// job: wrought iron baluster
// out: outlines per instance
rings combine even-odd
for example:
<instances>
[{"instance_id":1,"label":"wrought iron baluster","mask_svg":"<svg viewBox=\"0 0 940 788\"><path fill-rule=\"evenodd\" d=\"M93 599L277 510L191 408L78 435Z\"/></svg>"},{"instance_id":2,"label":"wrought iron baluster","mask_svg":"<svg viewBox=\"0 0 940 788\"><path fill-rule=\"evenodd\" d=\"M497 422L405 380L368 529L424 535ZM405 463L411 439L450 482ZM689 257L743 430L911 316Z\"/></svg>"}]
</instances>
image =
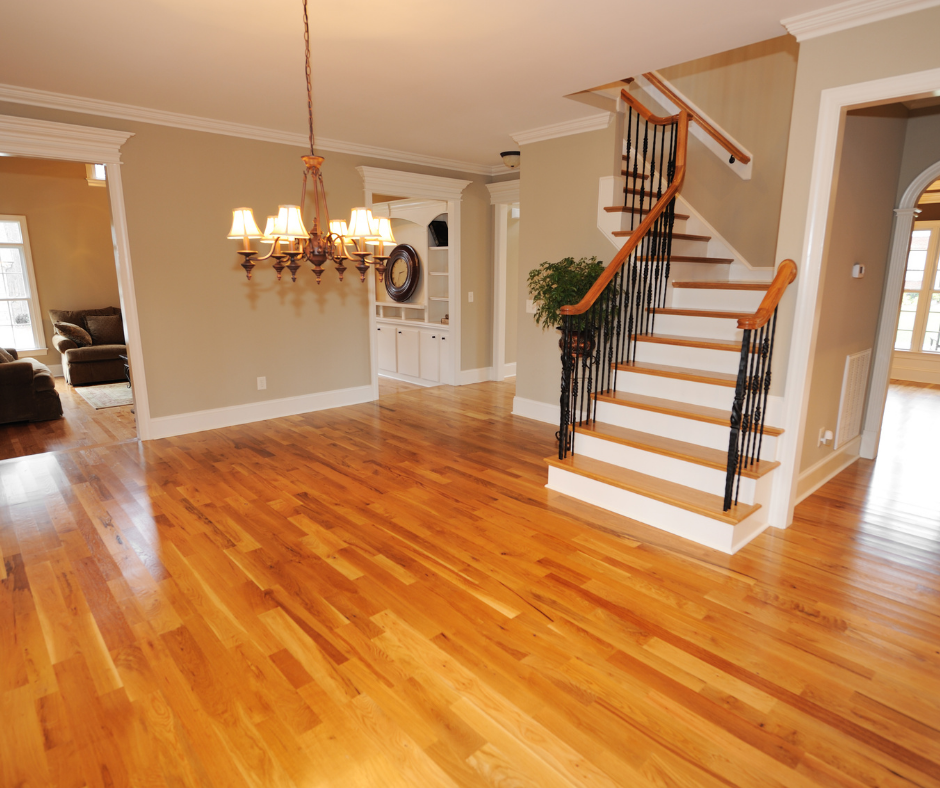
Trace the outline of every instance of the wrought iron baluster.
<instances>
[{"instance_id":1,"label":"wrought iron baluster","mask_svg":"<svg viewBox=\"0 0 940 788\"><path fill-rule=\"evenodd\" d=\"M730 418L730 433L724 501L724 510L728 511L732 505L735 478L738 467L738 447L740 430L744 405L746 381L749 357L751 330L745 329L742 341L737 380Z\"/></svg>"}]
</instances>

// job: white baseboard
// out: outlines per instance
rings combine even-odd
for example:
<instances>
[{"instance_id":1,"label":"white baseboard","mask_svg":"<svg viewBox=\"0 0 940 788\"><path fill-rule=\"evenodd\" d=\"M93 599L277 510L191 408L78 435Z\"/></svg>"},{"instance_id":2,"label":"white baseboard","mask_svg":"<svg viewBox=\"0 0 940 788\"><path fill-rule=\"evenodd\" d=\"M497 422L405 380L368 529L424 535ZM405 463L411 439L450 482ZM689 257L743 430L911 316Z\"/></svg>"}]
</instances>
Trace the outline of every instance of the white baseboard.
<instances>
[{"instance_id":1,"label":"white baseboard","mask_svg":"<svg viewBox=\"0 0 940 788\"><path fill-rule=\"evenodd\" d=\"M862 440L862 436L858 436L838 450L814 464L799 474L796 487L796 496L795 503L798 504L808 497L850 465L859 459L859 451Z\"/></svg>"},{"instance_id":2,"label":"white baseboard","mask_svg":"<svg viewBox=\"0 0 940 788\"><path fill-rule=\"evenodd\" d=\"M373 401L373 390L371 385L367 385L233 406L160 417L151 419L151 439L163 438L221 428L321 410Z\"/></svg>"},{"instance_id":3,"label":"white baseboard","mask_svg":"<svg viewBox=\"0 0 940 788\"><path fill-rule=\"evenodd\" d=\"M558 425L560 420L560 404L554 404L523 398L517 396L513 398L513 405L512 414L551 424Z\"/></svg>"},{"instance_id":4,"label":"white baseboard","mask_svg":"<svg viewBox=\"0 0 940 788\"><path fill-rule=\"evenodd\" d=\"M462 370L459 374L458 385L465 385L493 380L494 378L493 366L488 367L468 370Z\"/></svg>"},{"instance_id":5,"label":"white baseboard","mask_svg":"<svg viewBox=\"0 0 940 788\"><path fill-rule=\"evenodd\" d=\"M503 366L503 376L504 378L516 376L516 361L511 363L505 363Z\"/></svg>"},{"instance_id":6,"label":"white baseboard","mask_svg":"<svg viewBox=\"0 0 940 788\"><path fill-rule=\"evenodd\" d=\"M64 372L62 364L47 364L47 366L54 377L64 377Z\"/></svg>"},{"instance_id":7,"label":"white baseboard","mask_svg":"<svg viewBox=\"0 0 940 788\"><path fill-rule=\"evenodd\" d=\"M394 380L405 382L424 387L431 387L441 385L441 383L427 380L399 373L386 371L379 372L379 377L383 377Z\"/></svg>"}]
</instances>

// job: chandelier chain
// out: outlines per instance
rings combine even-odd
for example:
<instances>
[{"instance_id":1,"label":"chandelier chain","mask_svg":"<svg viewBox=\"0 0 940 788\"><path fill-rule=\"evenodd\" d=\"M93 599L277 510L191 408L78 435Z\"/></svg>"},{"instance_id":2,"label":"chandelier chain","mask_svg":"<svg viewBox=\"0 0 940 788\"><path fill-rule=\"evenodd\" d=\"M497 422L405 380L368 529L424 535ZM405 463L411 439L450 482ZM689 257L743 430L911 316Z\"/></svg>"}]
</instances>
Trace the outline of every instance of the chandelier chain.
<instances>
[{"instance_id":1,"label":"chandelier chain","mask_svg":"<svg viewBox=\"0 0 940 788\"><path fill-rule=\"evenodd\" d=\"M314 136L313 117L312 94L310 47L309 22L308 15L307 0L303 0L304 35L305 47L305 68L308 108L309 133L310 153L314 155Z\"/></svg>"}]
</instances>

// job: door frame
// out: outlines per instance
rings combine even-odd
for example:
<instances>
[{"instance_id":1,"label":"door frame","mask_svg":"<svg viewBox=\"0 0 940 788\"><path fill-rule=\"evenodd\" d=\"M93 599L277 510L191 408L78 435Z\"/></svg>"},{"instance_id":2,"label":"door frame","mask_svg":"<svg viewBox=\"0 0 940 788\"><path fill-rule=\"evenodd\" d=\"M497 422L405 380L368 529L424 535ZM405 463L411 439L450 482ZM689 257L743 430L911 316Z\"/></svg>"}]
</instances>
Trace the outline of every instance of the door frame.
<instances>
[{"instance_id":1,"label":"door frame","mask_svg":"<svg viewBox=\"0 0 940 788\"><path fill-rule=\"evenodd\" d=\"M508 237L507 228L510 211L513 205L518 205L520 201L520 178L509 181L487 184L491 204L494 208L494 248L493 252L494 268L494 287L492 367L494 380L501 381L506 377L505 349L507 285Z\"/></svg>"},{"instance_id":2,"label":"door frame","mask_svg":"<svg viewBox=\"0 0 940 788\"><path fill-rule=\"evenodd\" d=\"M134 133L5 115L0 115L0 150L9 155L105 164L111 212L112 239L129 363L133 380L133 392L138 437L142 440L151 440L151 421L132 264L123 191L120 151L122 147Z\"/></svg>"}]
</instances>

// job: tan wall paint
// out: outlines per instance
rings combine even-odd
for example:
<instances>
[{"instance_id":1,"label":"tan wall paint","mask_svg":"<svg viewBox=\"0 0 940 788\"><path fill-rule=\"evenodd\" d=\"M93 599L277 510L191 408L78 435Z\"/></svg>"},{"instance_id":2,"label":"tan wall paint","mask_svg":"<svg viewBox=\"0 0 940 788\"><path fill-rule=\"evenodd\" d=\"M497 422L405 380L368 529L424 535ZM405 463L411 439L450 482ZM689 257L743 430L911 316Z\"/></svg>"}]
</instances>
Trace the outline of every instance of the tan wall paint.
<instances>
[{"instance_id":1,"label":"tan wall paint","mask_svg":"<svg viewBox=\"0 0 940 788\"><path fill-rule=\"evenodd\" d=\"M62 362L51 341L54 331L48 316L48 309L78 309L120 305L115 261L111 237L110 205L107 189L88 185L84 163L24 158L2 157L0 161L0 214L25 214L37 284L47 354L38 358L47 364L56 365Z\"/></svg>"},{"instance_id":2,"label":"tan wall paint","mask_svg":"<svg viewBox=\"0 0 940 788\"><path fill-rule=\"evenodd\" d=\"M236 242L225 239L233 207L252 206L260 222L280 204L299 198L302 148L14 104L0 104L0 113L135 132L122 149L125 202L152 416L158 417L369 384L368 296L353 268L342 285L333 270L327 270L319 287L309 269L299 272L297 283L276 282L272 271L256 268L253 283L247 282L237 260ZM462 233L462 286L484 295L477 311L464 309L463 368L485 367L491 354L486 297L492 262L486 242L489 218L486 178L368 158L327 152L323 170L332 216L343 217L364 200L363 182L355 167L365 165L473 180L464 193ZM267 376L267 391L256 391L256 376Z\"/></svg>"},{"instance_id":3,"label":"tan wall paint","mask_svg":"<svg viewBox=\"0 0 940 788\"><path fill-rule=\"evenodd\" d=\"M556 261L566 257L596 256L605 263L610 261L615 253L610 243L597 228L597 199L599 178L613 173L616 124L611 124L607 129L529 144L522 147L523 166L520 188L520 208L527 221L520 225L520 243L517 302L518 323L516 396L557 405L559 396L560 358L557 331L541 331L530 315L525 313L525 301L528 297L526 281L529 272L545 260Z\"/></svg>"},{"instance_id":4,"label":"tan wall paint","mask_svg":"<svg viewBox=\"0 0 940 788\"><path fill-rule=\"evenodd\" d=\"M753 154L752 179L744 181L692 135L689 142L689 163L681 194L755 267L773 266L782 196L791 111L799 46L792 36L787 35L660 70L661 74Z\"/></svg>"},{"instance_id":5,"label":"tan wall paint","mask_svg":"<svg viewBox=\"0 0 940 788\"><path fill-rule=\"evenodd\" d=\"M910 112L906 132L903 157L897 191L897 206L909 185L926 169L940 160L940 107L932 107ZM921 220L928 220L928 216L921 213ZM934 206L933 211L940 210Z\"/></svg>"},{"instance_id":6,"label":"tan wall paint","mask_svg":"<svg viewBox=\"0 0 940 788\"><path fill-rule=\"evenodd\" d=\"M518 307L519 295L519 218L513 218L510 211L507 228L506 294L505 363L514 363L517 359L517 340L519 313Z\"/></svg>"},{"instance_id":7,"label":"tan wall paint","mask_svg":"<svg viewBox=\"0 0 940 788\"><path fill-rule=\"evenodd\" d=\"M805 41L801 44L790 129L784 189L775 261L791 258L801 267L819 110L822 91L829 88L848 85L940 67L940 50L936 45L936 33L940 28L940 6ZM784 391L795 307L797 287L793 286L785 294L780 306L778 338L775 352L773 393L780 394Z\"/></svg>"},{"instance_id":8,"label":"tan wall paint","mask_svg":"<svg viewBox=\"0 0 940 788\"><path fill-rule=\"evenodd\" d=\"M492 366L494 279L492 253L493 246L492 235L493 212L485 179L477 177L463 192L461 207L461 370L471 370L484 368ZM470 291L474 293L474 302L469 304L467 295ZM463 175L464 180L472 177Z\"/></svg>"},{"instance_id":9,"label":"tan wall paint","mask_svg":"<svg viewBox=\"0 0 940 788\"><path fill-rule=\"evenodd\" d=\"M820 322L812 373L809 404L800 468L804 470L832 455L833 444L818 446L819 428L836 430L846 355L873 348L888 258L898 178L904 147L907 113L900 104L847 114L841 156L827 236L820 294ZM851 278L851 268L856 263L865 264L866 272L862 279Z\"/></svg>"}]
</instances>

